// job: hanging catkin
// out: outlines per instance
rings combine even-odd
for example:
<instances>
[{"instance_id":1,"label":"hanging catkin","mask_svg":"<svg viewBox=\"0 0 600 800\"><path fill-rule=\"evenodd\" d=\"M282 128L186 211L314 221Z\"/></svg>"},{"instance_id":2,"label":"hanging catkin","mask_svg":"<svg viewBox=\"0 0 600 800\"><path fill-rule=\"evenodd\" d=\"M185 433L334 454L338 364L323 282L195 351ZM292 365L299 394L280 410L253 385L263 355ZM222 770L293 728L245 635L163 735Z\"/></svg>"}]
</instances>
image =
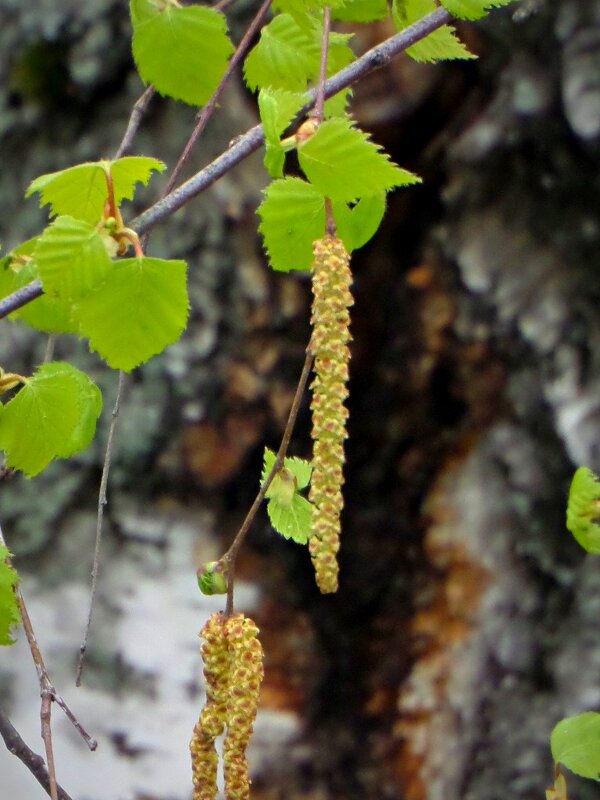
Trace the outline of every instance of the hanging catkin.
<instances>
[{"instance_id":1,"label":"hanging catkin","mask_svg":"<svg viewBox=\"0 0 600 800\"><path fill-rule=\"evenodd\" d=\"M230 654L228 650L225 629L225 618L223 614L217 613L211 616L200 633L200 637L204 640L201 650L204 663L204 673L206 684L206 702L199 720L194 729L190 745L192 761L192 774L194 791L193 800L214 800L217 793L217 779L218 757L215 747L215 739L222 734L226 723L227 703L230 669Z\"/></svg>"},{"instance_id":2,"label":"hanging catkin","mask_svg":"<svg viewBox=\"0 0 600 800\"><path fill-rule=\"evenodd\" d=\"M226 800L248 800L250 785L246 755L246 751L252 731L258 707L260 687L263 676L263 652L258 636L258 628L251 619L239 614L228 619L227 626L228 645L231 658L231 667L227 706L227 732L223 749L225 792Z\"/></svg>"},{"instance_id":3,"label":"hanging catkin","mask_svg":"<svg viewBox=\"0 0 600 800\"><path fill-rule=\"evenodd\" d=\"M250 783L245 752L249 741L257 711L260 687L263 676L263 652L258 637L258 629L252 620L239 613L230 617L218 613L211 616L200 635L205 640L202 647L207 700L193 734L190 745L194 791L193 800L215 800L217 793L217 774L218 758L214 743L216 738L226 730L223 752L226 800L248 800Z\"/></svg>"},{"instance_id":4,"label":"hanging catkin","mask_svg":"<svg viewBox=\"0 0 600 800\"><path fill-rule=\"evenodd\" d=\"M313 392L311 404L312 416L313 468L309 498L313 504L311 531L309 547L315 570L317 583L322 593L336 592L338 585L337 553L339 548L340 516L343 505L342 489L343 481L344 443L348 413L344 403L348 394L347 387L350 354L348 344L351 338L349 330L349 308L353 303L351 292L350 258L341 239L328 235L313 244L314 259L312 269L313 301L311 319L313 330L310 347L315 356L315 378L311 386Z\"/></svg>"}]
</instances>

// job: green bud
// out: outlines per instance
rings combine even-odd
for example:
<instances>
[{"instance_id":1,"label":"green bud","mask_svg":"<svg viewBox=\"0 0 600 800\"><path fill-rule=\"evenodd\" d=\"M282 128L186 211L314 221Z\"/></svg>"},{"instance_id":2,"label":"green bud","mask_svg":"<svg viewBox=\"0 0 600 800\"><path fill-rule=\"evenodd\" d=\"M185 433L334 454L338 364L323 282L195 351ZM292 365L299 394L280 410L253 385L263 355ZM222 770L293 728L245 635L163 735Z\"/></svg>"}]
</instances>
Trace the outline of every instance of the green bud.
<instances>
[{"instance_id":1,"label":"green bud","mask_svg":"<svg viewBox=\"0 0 600 800\"><path fill-rule=\"evenodd\" d=\"M207 562L197 571L198 584L201 592L206 595L224 594L227 593L228 584L226 572L221 561L214 561L212 562Z\"/></svg>"}]
</instances>

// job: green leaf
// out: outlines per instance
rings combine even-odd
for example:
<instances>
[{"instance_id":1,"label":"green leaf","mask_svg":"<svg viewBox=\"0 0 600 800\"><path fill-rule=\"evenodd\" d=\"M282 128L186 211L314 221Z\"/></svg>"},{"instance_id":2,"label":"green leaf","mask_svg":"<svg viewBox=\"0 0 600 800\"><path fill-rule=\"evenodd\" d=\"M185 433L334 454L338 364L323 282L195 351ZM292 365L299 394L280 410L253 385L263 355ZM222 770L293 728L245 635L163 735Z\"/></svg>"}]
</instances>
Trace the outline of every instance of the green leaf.
<instances>
[{"instance_id":1,"label":"green leaf","mask_svg":"<svg viewBox=\"0 0 600 800\"><path fill-rule=\"evenodd\" d=\"M266 141L265 167L272 177L281 177L285 156L285 152L280 140L281 135L307 101L307 93L291 92L281 89L262 88L258 98L259 110Z\"/></svg>"},{"instance_id":2,"label":"green leaf","mask_svg":"<svg viewBox=\"0 0 600 800\"><path fill-rule=\"evenodd\" d=\"M362 198L352 207L345 203L338 201L332 203L333 212L336 224L337 233L343 241L346 248L349 252L358 249L368 242L377 231L385 213L386 203L386 192L382 192Z\"/></svg>"},{"instance_id":3,"label":"green leaf","mask_svg":"<svg viewBox=\"0 0 600 800\"><path fill-rule=\"evenodd\" d=\"M70 436L65 441L59 453L59 458L67 458L86 449L94 438L96 423L102 411L103 402L101 393L98 387L85 373L78 370L73 370L69 366L68 373L78 384L79 396L79 416Z\"/></svg>"},{"instance_id":4,"label":"green leaf","mask_svg":"<svg viewBox=\"0 0 600 800\"><path fill-rule=\"evenodd\" d=\"M299 494L298 490L306 487L309 483L312 470L310 462L296 457L284 458L284 465L282 469L274 478L267 492L268 505L267 510L271 523L277 532L286 538L290 538L299 544L306 544L310 535L312 506L310 502ZM265 448L263 469L261 477L261 484L265 481L275 462L275 453L269 449Z\"/></svg>"},{"instance_id":5,"label":"green leaf","mask_svg":"<svg viewBox=\"0 0 600 800\"><path fill-rule=\"evenodd\" d=\"M570 487L567 508L566 526L580 545L588 552L600 554L600 483L597 476L586 467L581 467L576 470Z\"/></svg>"},{"instance_id":6,"label":"green leaf","mask_svg":"<svg viewBox=\"0 0 600 800\"><path fill-rule=\"evenodd\" d=\"M259 207L257 212L261 218L259 229L263 236L271 267L277 271L309 270L313 259L312 243L324 235L325 227L325 217L324 198L314 187L299 178L290 177L273 181L264 192L265 198Z\"/></svg>"},{"instance_id":7,"label":"green leaf","mask_svg":"<svg viewBox=\"0 0 600 800\"><path fill-rule=\"evenodd\" d=\"M255 90L260 87L280 88L302 93L306 88L308 80L319 72L320 46L316 38L301 28L292 16L284 13L277 16L266 26L262 29L259 41L247 56L244 66L244 77L249 88Z\"/></svg>"},{"instance_id":8,"label":"green leaf","mask_svg":"<svg viewBox=\"0 0 600 800\"><path fill-rule=\"evenodd\" d=\"M298 157L301 167L312 184L324 195L334 200L349 202L364 196L373 195L397 186L404 186L420 182L420 178L394 164L380 148L369 140L367 135L352 126L351 120L335 118L322 123L315 134L298 148Z\"/></svg>"},{"instance_id":9,"label":"green leaf","mask_svg":"<svg viewBox=\"0 0 600 800\"><path fill-rule=\"evenodd\" d=\"M150 0L131 0L130 7L133 30L133 57L142 80L153 85L158 92L194 106L204 105L210 98L222 78L234 48L227 34L227 24L224 15L215 9L197 5L181 6L168 2L154 2Z\"/></svg>"},{"instance_id":10,"label":"green leaf","mask_svg":"<svg viewBox=\"0 0 600 800\"><path fill-rule=\"evenodd\" d=\"M350 22L360 22L364 23L387 18L388 14L388 5L387 0L347 0L347 2L332 11L332 18L338 20Z\"/></svg>"},{"instance_id":11,"label":"green leaf","mask_svg":"<svg viewBox=\"0 0 600 800\"><path fill-rule=\"evenodd\" d=\"M47 333L78 333L78 323L73 319L71 303L43 293L42 296L20 308L15 313L10 315L11 318L19 319L37 330ZM16 276L18 285L14 288L20 288L40 277L36 262L32 259Z\"/></svg>"},{"instance_id":12,"label":"green leaf","mask_svg":"<svg viewBox=\"0 0 600 800\"><path fill-rule=\"evenodd\" d=\"M418 62L432 62L440 60L467 59L472 59L476 58L458 38L455 30L452 26L444 25L416 44L408 48L406 52L414 60ZM398 30L402 30L427 15L438 7L435 0L393 0L392 9L392 17Z\"/></svg>"},{"instance_id":13,"label":"green leaf","mask_svg":"<svg viewBox=\"0 0 600 800\"><path fill-rule=\"evenodd\" d=\"M327 5L334 9L344 5L347 0L277 0L273 3L273 7L285 13L289 13L293 15L299 20L321 11ZM373 0L367 0L368 3Z\"/></svg>"},{"instance_id":14,"label":"green leaf","mask_svg":"<svg viewBox=\"0 0 600 800\"><path fill-rule=\"evenodd\" d=\"M88 377L70 365L63 362L53 362L42 365L7 404L0 407L0 448L5 451L8 466L22 471L30 477L40 473L54 458L65 458L87 447L94 433L96 420L101 410L99 392Z\"/></svg>"},{"instance_id":15,"label":"green leaf","mask_svg":"<svg viewBox=\"0 0 600 800\"><path fill-rule=\"evenodd\" d=\"M125 199L132 199L136 183L147 184L153 171L163 172L166 167L164 163L156 159L148 157L126 157L113 161L87 162L61 171L40 176L31 182L25 194L26 198L35 193L40 193L40 206L51 204L51 215L67 215L95 225L102 217L108 196L107 176L112 175L114 196L117 206Z\"/></svg>"},{"instance_id":16,"label":"green leaf","mask_svg":"<svg viewBox=\"0 0 600 800\"><path fill-rule=\"evenodd\" d=\"M39 238L34 253L34 258L46 293L70 301L76 300L84 295L107 278L112 268L112 262L107 252L103 238L93 225L69 216L59 216L43 233Z\"/></svg>"},{"instance_id":17,"label":"green leaf","mask_svg":"<svg viewBox=\"0 0 600 800\"><path fill-rule=\"evenodd\" d=\"M0 645L6 646L14 643L11 633L11 628L20 624L21 618L18 602L14 590L19 581L19 576L15 569L8 562L11 554L4 544L0 544Z\"/></svg>"},{"instance_id":18,"label":"green leaf","mask_svg":"<svg viewBox=\"0 0 600 800\"><path fill-rule=\"evenodd\" d=\"M587 712L561 720L556 726L551 733L551 749L554 761L562 764L574 773L583 777L599 780L600 776L600 714L593 712Z\"/></svg>"},{"instance_id":19,"label":"green leaf","mask_svg":"<svg viewBox=\"0 0 600 800\"><path fill-rule=\"evenodd\" d=\"M291 539L299 544L307 544L310 535L312 507L308 500L300 495L295 494L289 507L280 504L273 500L269 501L267 509L268 515L272 525L278 533L287 539Z\"/></svg>"},{"instance_id":20,"label":"green leaf","mask_svg":"<svg viewBox=\"0 0 600 800\"><path fill-rule=\"evenodd\" d=\"M186 284L186 262L145 257L126 259L115 262L109 279L82 298L77 307L81 334L90 338L90 347L102 356L112 368L128 372L151 358L179 339L186 325L189 305Z\"/></svg>"},{"instance_id":21,"label":"green leaf","mask_svg":"<svg viewBox=\"0 0 600 800\"><path fill-rule=\"evenodd\" d=\"M278 88L296 92L304 92L309 81L316 81L319 75L322 29L321 23L316 20L307 20L307 25L301 26L296 19L289 14L284 13L277 16L266 26L262 29L259 41L246 58L244 68L245 79L249 88L254 90L260 87ZM350 35L334 33L330 37L328 56L328 76L349 64L355 57L349 45Z\"/></svg>"},{"instance_id":22,"label":"green leaf","mask_svg":"<svg viewBox=\"0 0 600 800\"><path fill-rule=\"evenodd\" d=\"M77 325L71 318L70 304L45 295L42 296L10 314L9 319L13 320L18 319L43 332L76 333L78 329ZM36 263L32 257L38 238L38 236L21 244L0 260L0 298L4 298L38 278L39 274Z\"/></svg>"},{"instance_id":23,"label":"green leaf","mask_svg":"<svg viewBox=\"0 0 600 800\"><path fill-rule=\"evenodd\" d=\"M503 7L515 1L513 0L477 0L441 0L442 6L446 8L451 15L460 19L475 20L483 17L493 8Z\"/></svg>"}]
</instances>

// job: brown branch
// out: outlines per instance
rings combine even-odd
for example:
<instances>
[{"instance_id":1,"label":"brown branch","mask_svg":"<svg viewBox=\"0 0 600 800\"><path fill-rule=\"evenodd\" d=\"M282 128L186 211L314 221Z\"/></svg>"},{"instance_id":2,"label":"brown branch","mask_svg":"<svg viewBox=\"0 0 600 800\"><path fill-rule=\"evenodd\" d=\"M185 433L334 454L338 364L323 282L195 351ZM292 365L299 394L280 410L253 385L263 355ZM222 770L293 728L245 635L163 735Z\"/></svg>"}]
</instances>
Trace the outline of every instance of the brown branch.
<instances>
[{"instance_id":1,"label":"brown branch","mask_svg":"<svg viewBox=\"0 0 600 800\"><path fill-rule=\"evenodd\" d=\"M225 614L229 615L233 614L233 603L235 572L235 563L238 552L251 526L269 487L278 471L282 468L289 445L299 410L302 398L308 379L314 358L309 346L306 351L305 359L301 375L296 389L280 445L273 466L259 490L243 522L230 547L221 560L227 565L228 585L226 607Z\"/></svg>"},{"instance_id":2,"label":"brown branch","mask_svg":"<svg viewBox=\"0 0 600 800\"><path fill-rule=\"evenodd\" d=\"M80 686L94 606L99 568L99 561L103 526L104 510L107 504L107 489L112 457L113 444L122 395L126 385L126 374L120 370L116 397L108 434L102 473L98 496L97 519L93 560L91 575L91 583L88 613L83 639L79 649L79 658L76 675L76 685Z\"/></svg>"},{"instance_id":3,"label":"brown branch","mask_svg":"<svg viewBox=\"0 0 600 800\"><path fill-rule=\"evenodd\" d=\"M0 735L3 739L7 749L23 763L49 795L51 795L51 787L48 773L43 757L31 750L14 727L2 709L0 707ZM60 785L56 783L56 795L59 800L71 800L70 796Z\"/></svg>"},{"instance_id":4,"label":"brown branch","mask_svg":"<svg viewBox=\"0 0 600 800\"><path fill-rule=\"evenodd\" d=\"M265 0L262 4L239 44L229 63L226 71L210 99L197 116L197 123L184 148L164 190L162 198L170 193L184 165L188 158L195 143L204 130L216 107L235 69L246 54L270 7L272 0Z\"/></svg>"},{"instance_id":5,"label":"brown branch","mask_svg":"<svg viewBox=\"0 0 600 800\"><path fill-rule=\"evenodd\" d=\"M165 219L213 184L261 146L265 140L262 125L257 125L236 139L229 148L210 164L133 220L130 225L140 236ZM443 8L438 8L422 19L373 48L348 66L327 80L325 86L325 96L327 100L372 72L385 66L397 55L451 21L451 15ZM37 280L0 301L0 319L43 294L41 282ZM314 105L316 94L314 90L308 93L309 100L301 113L305 113Z\"/></svg>"}]
</instances>

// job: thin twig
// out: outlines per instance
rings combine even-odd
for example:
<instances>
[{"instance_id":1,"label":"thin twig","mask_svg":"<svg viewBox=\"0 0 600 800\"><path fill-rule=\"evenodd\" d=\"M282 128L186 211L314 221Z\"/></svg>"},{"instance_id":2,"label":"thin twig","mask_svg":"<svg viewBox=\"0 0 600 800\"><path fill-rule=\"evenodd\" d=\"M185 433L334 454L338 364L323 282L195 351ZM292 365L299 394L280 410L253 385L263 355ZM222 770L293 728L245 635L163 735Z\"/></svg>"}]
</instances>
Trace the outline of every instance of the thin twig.
<instances>
[{"instance_id":1,"label":"thin twig","mask_svg":"<svg viewBox=\"0 0 600 800\"><path fill-rule=\"evenodd\" d=\"M126 130L121 142L113 158L118 159L127 153L131 147L135 136L155 90L152 86L148 86L143 93L137 100L133 106Z\"/></svg>"},{"instance_id":2,"label":"thin twig","mask_svg":"<svg viewBox=\"0 0 600 800\"><path fill-rule=\"evenodd\" d=\"M16 586L14 590L19 608L21 619L37 674L40 687L41 703L40 713L41 733L45 748L48 773L49 790L52 800L58 800L58 785L56 779L53 753L51 724L51 704L57 695L55 688L50 680L37 640L20 587ZM60 706L63 710L68 711L67 716L85 740L92 751L97 747L97 742L87 734L72 712L68 710L65 701L61 698ZM2 531L0 525L0 544L6 546Z\"/></svg>"},{"instance_id":3,"label":"thin twig","mask_svg":"<svg viewBox=\"0 0 600 800\"><path fill-rule=\"evenodd\" d=\"M80 686L88 640L92 620L99 569L99 560L103 526L104 510L107 504L107 487L110 470L114 438L119 412L121 399L126 383L126 374L120 370L115 402L108 434L102 473L98 497L97 519L93 560L91 575L91 583L88 613L83 639L79 651L80 652L76 675L76 685Z\"/></svg>"},{"instance_id":4,"label":"thin twig","mask_svg":"<svg viewBox=\"0 0 600 800\"><path fill-rule=\"evenodd\" d=\"M230 60L226 71L210 99L197 116L197 123L184 148L163 192L162 197L166 196L172 190L181 171L190 154L195 143L204 130L216 107L234 71L247 52L257 31L261 26L271 4L272 0L264 0L264 1L251 23Z\"/></svg>"},{"instance_id":5,"label":"thin twig","mask_svg":"<svg viewBox=\"0 0 600 800\"><path fill-rule=\"evenodd\" d=\"M327 76L327 68L329 44L331 25L331 11L329 6L325 6L323 16L323 27L320 66L318 84L316 90L316 99L313 117L320 123L323 121L324 115L325 91L325 87Z\"/></svg>"},{"instance_id":6,"label":"thin twig","mask_svg":"<svg viewBox=\"0 0 600 800\"><path fill-rule=\"evenodd\" d=\"M141 236L212 185L220 178L260 147L264 141L264 133L261 125L257 125L236 139L229 148L210 164L133 220L130 225ZM409 27L378 45L327 80L325 86L325 99L329 98L363 78L372 72L385 66L397 55L449 22L453 19L446 10L440 7ZM43 294L41 283L38 279L0 301L0 319ZM301 113L305 113L314 105L316 94L314 90L308 93L309 100Z\"/></svg>"},{"instance_id":7,"label":"thin twig","mask_svg":"<svg viewBox=\"0 0 600 800\"><path fill-rule=\"evenodd\" d=\"M51 795L51 789L49 777L44 760L40 755L31 750L14 727L2 709L0 709L0 735L3 739L8 751L14 755L23 763L49 795ZM71 800L70 795L58 784L56 784L57 796L58 800Z\"/></svg>"},{"instance_id":8,"label":"thin twig","mask_svg":"<svg viewBox=\"0 0 600 800\"><path fill-rule=\"evenodd\" d=\"M227 564L228 584L226 607L225 613L230 616L233 612L233 603L235 572L235 563L238 552L248 532L264 498L275 476L282 466L288 449L295 424L314 358L309 346L306 351L305 360L292 403L280 445L273 466L259 490L242 524L231 545L222 560Z\"/></svg>"}]
</instances>

